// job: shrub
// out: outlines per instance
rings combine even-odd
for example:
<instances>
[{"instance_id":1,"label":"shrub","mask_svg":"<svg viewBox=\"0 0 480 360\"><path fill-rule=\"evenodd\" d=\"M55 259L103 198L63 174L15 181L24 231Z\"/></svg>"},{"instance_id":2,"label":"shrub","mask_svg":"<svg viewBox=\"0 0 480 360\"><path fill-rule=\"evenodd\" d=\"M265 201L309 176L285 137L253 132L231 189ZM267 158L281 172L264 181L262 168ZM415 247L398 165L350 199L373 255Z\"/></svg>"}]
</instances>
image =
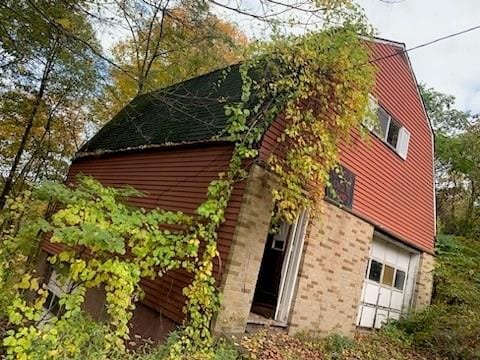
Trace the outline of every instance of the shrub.
<instances>
[{"instance_id":1,"label":"shrub","mask_svg":"<svg viewBox=\"0 0 480 360\"><path fill-rule=\"evenodd\" d=\"M435 268L433 305L404 319L398 323L397 327L412 339L413 344L433 354L451 359L480 359L480 241L459 237L440 235L437 241L437 263Z\"/></svg>"},{"instance_id":2,"label":"shrub","mask_svg":"<svg viewBox=\"0 0 480 360\"><path fill-rule=\"evenodd\" d=\"M474 310L464 305L456 306L441 304L437 304L417 313L402 321L398 325L399 329L410 335L414 344L419 347L423 348L434 354L451 359L480 359L480 310Z\"/></svg>"}]
</instances>

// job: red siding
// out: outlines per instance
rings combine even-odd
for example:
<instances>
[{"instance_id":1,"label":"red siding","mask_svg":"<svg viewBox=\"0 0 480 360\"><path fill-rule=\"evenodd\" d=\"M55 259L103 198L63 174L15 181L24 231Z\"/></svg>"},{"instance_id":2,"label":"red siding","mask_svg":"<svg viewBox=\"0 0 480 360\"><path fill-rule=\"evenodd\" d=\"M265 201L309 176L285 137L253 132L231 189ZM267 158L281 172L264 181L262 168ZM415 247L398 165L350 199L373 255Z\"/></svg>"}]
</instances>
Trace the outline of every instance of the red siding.
<instances>
[{"instance_id":1,"label":"red siding","mask_svg":"<svg viewBox=\"0 0 480 360\"><path fill-rule=\"evenodd\" d=\"M219 144L196 147L189 147L147 151L119 153L120 154L92 158L78 159L71 165L68 180L72 181L77 174L81 173L91 175L106 185L113 186L120 186L128 184L147 194L146 197L131 200L133 204L147 208L153 208L157 207L172 210L180 210L192 215L199 204L205 199L207 187L211 180L215 179L220 171L225 171L232 154L232 146ZM172 271L163 277L153 280L146 279L142 281L142 286L145 292L144 304L157 310L178 323L183 319L182 309L185 299L181 291L190 281L190 275L183 271ZM226 263L231 242L242 198L244 184L239 182L234 191L226 215L226 220L219 230L218 239L219 250L223 267ZM52 251L59 250L47 244L44 249ZM217 267L217 279L220 274Z\"/></svg>"},{"instance_id":2,"label":"red siding","mask_svg":"<svg viewBox=\"0 0 480 360\"><path fill-rule=\"evenodd\" d=\"M407 62L403 56L396 56L376 63L378 71L374 94L389 112L410 131L411 136L407 161L403 160L385 144L372 135L368 145L360 139L357 132L353 132L351 143L341 145L341 162L356 174L353 210L413 245L426 249L432 249L434 244L434 213L432 135L416 88L416 84ZM92 175L106 185L117 186L128 184L146 193L146 197L132 200L134 204L147 208L160 208L184 211L191 214L205 197L208 183L217 177L218 173L226 169L232 153L232 145L218 144L120 153L112 155L75 160L69 172L69 182L79 173ZM174 271L161 278L141 282L146 294L143 302L178 323L184 318L181 311L184 301L182 290L190 280L189 275L181 271ZM226 221L220 228L218 241L222 265L226 263L242 199L244 183L239 183L234 190L226 215ZM285 122L281 118L266 131L260 150L260 158L265 161L272 151L280 154L284 151L276 140L282 131ZM389 44L371 44L372 58L389 55L399 50ZM59 251L55 246L46 244L45 248L50 251Z\"/></svg>"},{"instance_id":3,"label":"red siding","mask_svg":"<svg viewBox=\"0 0 480 360\"><path fill-rule=\"evenodd\" d=\"M408 155L406 160L401 159L395 152L373 134L367 143L361 139L357 131L352 132L352 140L340 146L341 163L355 173L356 177L353 204L353 210L373 223L396 235L401 239L417 247L430 251L434 248L435 225L434 204L433 152L432 133L419 96L415 79L405 56L398 55L374 63L377 69L376 83L373 93L381 105L411 133ZM283 120L279 119L265 134L260 151L261 157L265 160L272 151L278 153L279 147L276 141L282 130ZM384 43L370 43L371 58L375 59L393 54L399 51L399 47Z\"/></svg>"}]
</instances>

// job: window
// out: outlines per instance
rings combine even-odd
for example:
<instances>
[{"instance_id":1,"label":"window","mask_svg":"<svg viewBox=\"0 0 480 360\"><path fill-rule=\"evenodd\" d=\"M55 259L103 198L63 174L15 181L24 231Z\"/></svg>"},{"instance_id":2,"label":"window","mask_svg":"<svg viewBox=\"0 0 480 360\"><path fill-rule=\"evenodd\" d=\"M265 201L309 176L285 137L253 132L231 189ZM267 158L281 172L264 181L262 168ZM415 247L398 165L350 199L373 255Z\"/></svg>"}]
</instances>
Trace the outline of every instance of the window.
<instances>
[{"instance_id":1,"label":"window","mask_svg":"<svg viewBox=\"0 0 480 360\"><path fill-rule=\"evenodd\" d=\"M284 251L285 249L289 233L291 227L290 225L286 223L282 223L280 226L279 232L273 235L272 248L274 250L280 251Z\"/></svg>"},{"instance_id":2,"label":"window","mask_svg":"<svg viewBox=\"0 0 480 360\"><path fill-rule=\"evenodd\" d=\"M72 288L72 284L68 283L64 284L58 277L57 272L51 267L49 279L47 283L47 289L48 293L47 298L43 306L46 310L52 314L57 315L60 313L60 308L59 301L61 296L69 292Z\"/></svg>"},{"instance_id":3,"label":"window","mask_svg":"<svg viewBox=\"0 0 480 360\"><path fill-rule=\"evenodd\" d=\"M46 300L43 306L46 310L52 314L58 315L60 311L60 307L59 302L60 298L50 290L48 289L47 288L48 294Z\"/></svg>"},{"instance_id":4,"label":"window","mask_svg":"<svg viewBox=\"0 0 480 360\"><path fill-rule=\"evenodd\" d=\"M354 173L349 170L341 165L339 167L331 171L329 175L329 180L330 186L327 187L326 192L326 197L335 202L347 208L352 208L353 204L353 197L355 181L355 177Z\"/></svg>"},{"instance_id":5,"label":"window","mask_svg":"<svg viewBox=\"0 0 480 360\"><path fill-rule=\"evenodd\" d=\"M385 265L382 279L382 284L384 285L391 286L393 285L393 281L395 269L392 267L388 265Z\"/></svg>"},{"instance_id":6,"label":"window","mask_svg":"<svg viewBox=\"0 0 480 360\"><path fill-rule=\"evenodd\" d=\"M405 272L401 270L397 270L396 273L394 287L399 290L403 290L406 276Z\"/></svg>"},{"instance_id":7,"label":"window","mask_svg":"<svg viewBox=\"0 0 480 360\"><path fill-rule=\"evenodd\" d=\"M396 121L392 120L391 119L389 130L387 136L387 141L390 145L396 149L397 147L399 134L401 127Z\"/></svg>"},{"instance_id":8,"label":"window","mask_svg":"<svg viewBox=\"0 0 480 360\"><path fill-rule=\"evenodd\" d=\"M405 160L407 156L410 137L410 132L397 121L382 107L378 103L372 96L371 98L370 105L373 111L377 114L378 120L374 126L371 121L367 121L366 124L370 131L374 132L377 136L391 147Z\"/></svg>"},{"instance_id":9,"label":"window","mask_svg":"<svg viewBox=\"0 0 480 360\"><path fill-rule=\"evenodd\" d=\"M379 122L376 128L374 128L374 131L380 138L385 139L385 134L387 134L389 125L390 117L386 111L378 105L377 110L377 114L379 121Z\"/></svg>"},{"instance_id":10,"label":"window","mask_svg":"<svg viewBox=\"0 0 480 360\"><path fill-rule=\"evenodd\" d=\"M382 270L383 264L375 260L371 260L371 262L369 276L368 278L373 281L379 282L381 277Z\"/></svg>"},{"instance_id":11,"label":"window","mask_svg":"<svg viewBox=\"0 0 480 360\"><path fill-rule=\"evenodd\" d=\"M376 260L372 259L370 261L370 265L368 269L367 278L370 280L385 286L392 287L398 290L403 291L406 278L405 271L398 269L393 266L388 265Z\"/></svg>"}]
</instances>

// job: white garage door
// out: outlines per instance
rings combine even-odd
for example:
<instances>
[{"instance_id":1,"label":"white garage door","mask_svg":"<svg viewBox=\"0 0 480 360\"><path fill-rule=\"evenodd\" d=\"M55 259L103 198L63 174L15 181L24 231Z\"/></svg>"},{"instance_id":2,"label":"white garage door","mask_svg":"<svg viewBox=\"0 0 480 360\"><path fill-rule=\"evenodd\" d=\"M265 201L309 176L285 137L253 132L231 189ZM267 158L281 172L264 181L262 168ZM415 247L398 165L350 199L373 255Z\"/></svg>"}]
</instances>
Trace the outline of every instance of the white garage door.
<instances>
[{"instance_id":1,"label":"white garage door","mask_svg":"<svg viewBox=\"0 0 480 360\"><path fill-rule=\"evenodd\" d=\"M407 310L410 305L413 291L414 283L418 260L418 255L413 249L409 252L408 248L401 247L380 239L374 238L367 269L362 292L362 296L357 319L357 325L361 327L372 328L379 328L389 319L399 319L402 313Z\"/></svg>"}]
</instances>

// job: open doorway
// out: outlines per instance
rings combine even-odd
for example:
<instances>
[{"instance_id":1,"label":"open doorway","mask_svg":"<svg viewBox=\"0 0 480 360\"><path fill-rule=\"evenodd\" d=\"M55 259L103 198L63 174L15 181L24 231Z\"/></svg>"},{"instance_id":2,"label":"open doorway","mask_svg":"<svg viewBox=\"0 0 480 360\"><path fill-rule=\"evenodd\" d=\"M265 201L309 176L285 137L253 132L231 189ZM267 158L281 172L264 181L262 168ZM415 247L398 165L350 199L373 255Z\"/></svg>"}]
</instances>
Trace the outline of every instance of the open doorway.
<instances>
[{"instance_id":1,"label":"open doorway","mask_svg":"<svg viewBox=\"0 0 480 360\"><path fill-rule=\"evenodd\" d=\"M306 212L302 212L298 217L294 224L282 223L278 233L268 235L257 281L256 287L252 303L251 312L264 318L271 319L283 324L286 324L291 304L302 253L305 234L308 218Z\"/></svg>"}]
</instances>

